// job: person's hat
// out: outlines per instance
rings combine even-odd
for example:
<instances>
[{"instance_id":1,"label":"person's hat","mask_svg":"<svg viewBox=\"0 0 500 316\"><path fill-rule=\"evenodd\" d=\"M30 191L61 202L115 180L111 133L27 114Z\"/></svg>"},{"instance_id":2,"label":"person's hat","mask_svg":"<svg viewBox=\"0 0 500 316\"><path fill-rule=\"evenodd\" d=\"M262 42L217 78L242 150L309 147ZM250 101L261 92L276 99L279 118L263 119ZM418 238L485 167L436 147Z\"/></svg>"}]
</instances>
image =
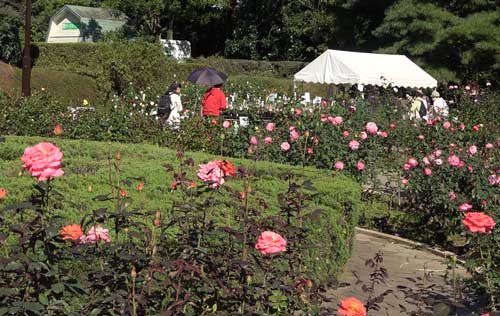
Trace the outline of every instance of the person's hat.
<instances>
[{"instance_id":1,"label":"person's hat","mask_svg":"<svg viewBox=\"0 0 500 316\"><path fill-rule=\"evenodd\" d=\"M440 96L439 92L435 91L433 91L431 95L431 97L436 97L436 98L440 97Z\"/></svg>"}]
</instances>

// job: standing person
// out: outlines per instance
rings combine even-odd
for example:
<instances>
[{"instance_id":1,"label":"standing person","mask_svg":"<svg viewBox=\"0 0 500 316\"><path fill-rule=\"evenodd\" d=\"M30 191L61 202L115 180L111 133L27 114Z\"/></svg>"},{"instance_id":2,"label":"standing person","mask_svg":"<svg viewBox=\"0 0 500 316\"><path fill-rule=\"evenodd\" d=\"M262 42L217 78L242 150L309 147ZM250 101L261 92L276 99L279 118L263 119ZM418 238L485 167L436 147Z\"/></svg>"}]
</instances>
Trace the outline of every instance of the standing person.
<instances>
[{"instance_id":1,"label":"standing person","mask_svg":"<svg viewBox=\"0 0 500 316\"><path fill-rule=\"evenodd\" d=\"M179 127L181 119L180 113L181 113L183 109L180 96L180 93L182 85L180 83L174 82L170 86L167 92L170 99L170 113L166 122L168 125L172 126L172 128L176 129Z\"/></svg>"},{"instance_id":2,"label":"standing person","mask_svg":"<svg viewBox=\"0 0 500 316\"><path fill-rule=\"evenodd\" d=\"M221 88L222 84L216 85L206 91L202 99L202 115L205 117L209 116L216 117L220 116L220 111L227 109L227 103L225 95Z\"/></svg>"},{"instance_id":3,"label":"standing person","mask_svg":"<svg viewBox=\"0 0 500 316\"><path fill-rule=\"evenodd\" d=\"M433 102L433 106L435 114L435 116L440 116L445 118L448 117L449 108L445 100L441 97L440 96L439 92L435 91L433 91L431 95Z\"/></svg>"}]
</instances>

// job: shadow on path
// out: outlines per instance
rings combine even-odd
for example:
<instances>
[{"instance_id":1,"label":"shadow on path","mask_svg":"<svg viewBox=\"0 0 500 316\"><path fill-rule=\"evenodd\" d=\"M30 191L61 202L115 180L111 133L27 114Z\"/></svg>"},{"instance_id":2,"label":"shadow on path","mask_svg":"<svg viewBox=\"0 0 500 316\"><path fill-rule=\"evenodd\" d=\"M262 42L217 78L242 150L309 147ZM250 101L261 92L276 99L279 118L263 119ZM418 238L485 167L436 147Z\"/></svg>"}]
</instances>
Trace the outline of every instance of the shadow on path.
<instances>
[{"instance_id":1,"label":"shadow on path","mask_svg":"<svg viewBox=\"0 0 500 316\"><path fill-rule=\"evenodd\" d=\"M332 298L332 302L325 303L326 307L336 311L340 300L349 297L355 297L366 302L369 295L362 290L363 284L369 285L371 269L365 266L366 260L373 258L378 251L383 252L383 261L381 265L387 270L388 276L385 283L375 285L374 297L388 290L392 290L379 305L380 310L370 310L368 316L425 315L442 315L465 316L480 315L472 311L477 310L478 303L471 299L472 296L457 287L454 294L452 278L452 271L443 258L427 251L381 238L358 232L356 236L353 254L346 266L338 288L327 292L327 296ZM459 279L467 278L467 273L463 267L458 266L455 271ZM418 309L417 304L420 306L421 314L414 314ZM428 274L424 282L424 273ZM439 313L435 313L439 309L443 310Z\"/></svg>"}]
</instances>

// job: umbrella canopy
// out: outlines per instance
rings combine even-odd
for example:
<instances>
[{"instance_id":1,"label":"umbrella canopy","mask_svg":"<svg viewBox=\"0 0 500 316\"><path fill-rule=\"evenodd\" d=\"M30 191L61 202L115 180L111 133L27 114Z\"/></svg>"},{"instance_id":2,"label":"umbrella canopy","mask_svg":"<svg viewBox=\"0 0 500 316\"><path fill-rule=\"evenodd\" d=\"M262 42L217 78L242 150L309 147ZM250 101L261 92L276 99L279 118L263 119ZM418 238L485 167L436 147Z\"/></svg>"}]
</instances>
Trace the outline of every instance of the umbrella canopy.
<instances>
[{"instance_id":1,"label":"umbrella canopy","mask_svg":"<svg viewBox=\"0 0 500 316\"><path fill-rule=\"evenodd\" d=\"M194 70L189 76L187 80L193 83L203 85L208 85L212 86L217 85L224 83L227 78L227 75L217 70L207 67Z\"/></svg>"}]
</instances>

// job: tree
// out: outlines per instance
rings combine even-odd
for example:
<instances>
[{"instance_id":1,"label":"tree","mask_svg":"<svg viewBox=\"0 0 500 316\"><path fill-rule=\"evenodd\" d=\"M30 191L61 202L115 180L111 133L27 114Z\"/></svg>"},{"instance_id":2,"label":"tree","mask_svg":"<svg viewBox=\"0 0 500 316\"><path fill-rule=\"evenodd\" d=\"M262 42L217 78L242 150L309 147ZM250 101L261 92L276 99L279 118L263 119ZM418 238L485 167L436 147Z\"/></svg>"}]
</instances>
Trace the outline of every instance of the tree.
<instances>
[{"instance_id":1,"label":"tree","mask_svg":"<svg viewBox=\"0 0 500 316\"><path fill-rule=\"evenodd\" d=\"M456 69L463 77L471 79L494 79L499 80L500 76L500 12L496 11L485 11L465 17L460 23L445 30L441 36L436 50L446 54L448 57L448 66Z\"/></svg>"},{"instance_id":2,"label":"tree","mask_svg":"<svg viewBox=\"0 0 500 316\"><path fill-rule=\"evenodd\" d=\"M22 24L22 6L20 1L13 1L0 1L0 60L15 65L19 65L21 61L21 49L19 31Z\"/></svg>"},{"instance_id":3,"label":"tree","mask_svg":"<svg viewBox=\"0 0 500 316\"><path fill-rule=\"evenodd\" d=\"M301 60L315 57L332 43L334 38L335 20L334 12L335 6L335 1L301 0L290 1L278 0L255 1L245 0L237 3L236 12L236 23L232 36L227 40L225 54L230 57L277 60Z\"/></svg>"},{"instance_id":4,"label":"tree","mask_svg":"<svg viewBox=\"0 0 500 316\"><path fill-rule=\"evenodd\" d=\"M14 16L0 15L0 60L15 65L19 65L22 57L21 54L21 47L20 43L19 30L21 25L21 21L18 17Z\"/></svg>"},{"instance_id":5,"label":"tree","mask_svg":"<svg viewBox=\"0 0 500 316\"><path fill-rule=\"evenodd\" d=\"M386 16L382 23L373 33L375 37L379 39L381 43L381 47L377 52L386 53L404 54L411 58L422 66L427 66L434 70L431 74L442 74L453 77L455 75L446 69L442 69L443 59L447 60L447 53L436 49L444 33L448 28L459 24L461 19L448 11L433 4L429 3L424 3L413 0L401 0L389 8L386 12ZM448 66L448 61L443 64Z\"/></svg>"}]
</instances>

